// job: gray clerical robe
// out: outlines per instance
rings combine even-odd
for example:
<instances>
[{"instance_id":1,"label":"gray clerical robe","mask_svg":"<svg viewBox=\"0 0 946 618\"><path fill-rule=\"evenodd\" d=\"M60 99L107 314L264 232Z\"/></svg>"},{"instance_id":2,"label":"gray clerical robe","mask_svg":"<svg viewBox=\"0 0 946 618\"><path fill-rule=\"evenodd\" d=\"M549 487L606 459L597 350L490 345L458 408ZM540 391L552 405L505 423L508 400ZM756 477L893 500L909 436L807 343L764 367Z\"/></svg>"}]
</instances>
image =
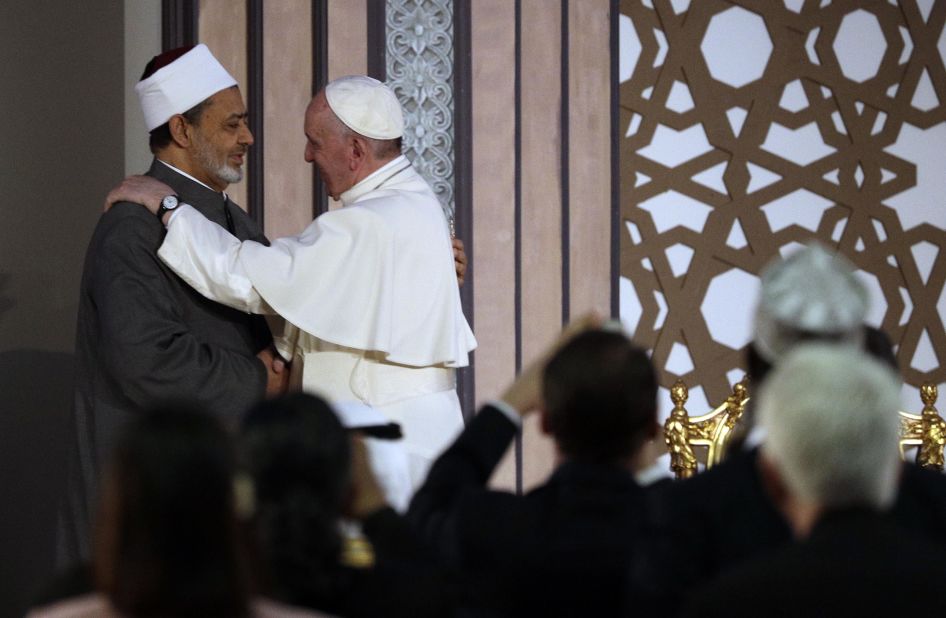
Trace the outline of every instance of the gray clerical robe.
<instances>
[{"instance_id":1,"label":"gray clerical robe","mask_svg":"<svg viewBox=\"0 0 946 618\"><path fill-rule=\"evenodd\" d=\"M60 510L57 537L57 564L61 566L89 558L90 523L96 507L100 474L123 426L144 408L166 399L189 399L224 419L234 422L265 393L266 372L254 354L271 343L271 335L264 320L207 300L178 277L156 257L166 231L156 217L138 204L118 203L99 219L87 252L81 285L76 342L76 372L72 422L74 434L66 492ZM147 173L171 186L182 200L194 207L210 220L232 231L238 238L267 242L256 224L234 203L155 160Z\"/></svg>"}]
</instances>

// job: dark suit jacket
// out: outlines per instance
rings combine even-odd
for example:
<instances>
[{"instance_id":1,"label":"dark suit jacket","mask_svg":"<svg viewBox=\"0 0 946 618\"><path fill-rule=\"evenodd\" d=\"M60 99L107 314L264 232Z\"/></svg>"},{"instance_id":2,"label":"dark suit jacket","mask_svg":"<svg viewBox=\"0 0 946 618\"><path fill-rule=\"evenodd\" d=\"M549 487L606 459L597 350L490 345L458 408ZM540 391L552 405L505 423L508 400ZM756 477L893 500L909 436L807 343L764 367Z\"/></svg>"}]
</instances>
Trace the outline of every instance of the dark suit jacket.
<instances>
[{"instance_id":1,"label":"dark suit jacket","mask_svg":"<svg viewBox=\"0 0 946 618\"><path fill-rule=\"evenodd\" d=\"M868 510L847 510L827 514L818 523L807 540L787 546L763 558L749 561L729 571L693 593L684 616L913 616L926 614L940 606L939 598L946 575L946 554L921 536L899 526L888 517Z\"/></svg>"},{"instance_id":2,"label":"dark suit jacket","mask_svg":"<svg viewBox=\"0 0 946 618\"><path fill-rule=\"evenodd\" d=\"M633 566L644 493L628 471L614 467L570 461L559 466L547 482L524 496L486 489L488 479L517 432L515 426L499 410L487 406L474 418L454 444L434 463L426 480L413 499L408 515L427 542L433 545L450 565L461 570L470 588L466 604L482 605L501 614L557 616L615 616L623 612L628 576Z\"/></svg>"},{"instance_id":3,"label":"dark suit jacket","mask_svg":"<svg viewBox=\"0 0 946 618\"><path fill-rule=\"evenodd\" d=\"M72 423L75 436L70 460L67 492L60 512L56 559L60 567L89 557L88 539L91 517L96 506L98 477L122 427L142 409L160 400L186 398L227 419L235 420L265 393L266 373L255 354L272 341L264 320L214 303L199 295L160 261L156 254L166 232L155 216L139 205L120 202L100 218L88 248L80 290L76 345L76 371ZM209 219L227 228L229 218L233 233L240 238L266 242L257 225L240 208L217 193L154 161L148 174L170 185L184 202L191 204Z\"/></svg>"},{"instance_id":4,"label":"dark suit jacket","mask_svg":"<svg viewBox=\"0 0 946 618\"><path fill-rule=\"evenodd\" d=\"M781 515L772 505L761 482L756 464L757 450L736 452L721 464L688 480L664 485L651 502L649 525L654 531L650 538L653 545L648 551L647 588L667 607L679 601L679 592L687 587L708 581L724 571L769 553L790 543L792 538L791 530ZM908 463L904 468L896 501L889 518L944 547L946 542L946 477Z\"/></svg>"}]
</instances>

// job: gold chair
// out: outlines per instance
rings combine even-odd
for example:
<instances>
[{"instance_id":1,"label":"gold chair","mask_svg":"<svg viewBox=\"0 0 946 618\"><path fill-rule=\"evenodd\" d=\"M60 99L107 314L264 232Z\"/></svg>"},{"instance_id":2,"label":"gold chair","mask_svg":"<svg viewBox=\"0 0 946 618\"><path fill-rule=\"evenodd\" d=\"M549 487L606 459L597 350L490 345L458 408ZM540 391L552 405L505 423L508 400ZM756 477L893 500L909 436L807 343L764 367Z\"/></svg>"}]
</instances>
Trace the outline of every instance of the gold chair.
<instances>
[{"instance_id":1,"label":"gold chair","mask_svg":"<svg viewBox=\"0 0 946 618\"><path fill-rule=\"evenodd\" d=\"M685 404L688 398L688 389L680 379L671 387L671 397L674 407L664 426L664 437L670 456L670 466L676 478L689 478L698 472L699 463L694 446L704 455L703 464L707 469L719 463L724 458L735 428L741 419L749 398L746 376L741 381L734 385L732 393L726 401L711 411L700 416L689 416L685 408Z\"/></svg>"},{"instance_id":2,"label":"gold chair","mask_svg":"<svg viewBox=\"0 0 946 618\"><path fill-rule=\"evenodd\" d=\"M900 429L899 447L902 460L907 460L907 449L916 449L915 462L922 467L942 471L944 467L944 445L946 445L946 422L938 413L935 405L938 395L938 390L936 384L926 383L921 386L921 399L924 406L920 415L899 411Z\"/></svg>"},{"instance_id":3,"label":"gold chair","mask_svg":"<svg viewBox=\"0 0 946 618\"><path fill-rule=\"evenodd\" d=\"M689 416L685 408L689 390L682 381L678 379L671 389L671 397L674 407L664 426L664 439L671 457L670 466L676 478L688 478L697 473L700 464L695 447L705 456L702 462L705 468L710 468L723 460L735 428L741 419L748 399L747 377L733 387L732 393L723 404L701 416ZM922 467L940 471L944 470L946 439L946 421L939 414L935 406L938 396L938 390L935 384L926 383L921 386L922 413L916 414L900 411L899 447L901 458L906 461L910 450L916 449L915 462Z\"/></svg>"}]
</instances>

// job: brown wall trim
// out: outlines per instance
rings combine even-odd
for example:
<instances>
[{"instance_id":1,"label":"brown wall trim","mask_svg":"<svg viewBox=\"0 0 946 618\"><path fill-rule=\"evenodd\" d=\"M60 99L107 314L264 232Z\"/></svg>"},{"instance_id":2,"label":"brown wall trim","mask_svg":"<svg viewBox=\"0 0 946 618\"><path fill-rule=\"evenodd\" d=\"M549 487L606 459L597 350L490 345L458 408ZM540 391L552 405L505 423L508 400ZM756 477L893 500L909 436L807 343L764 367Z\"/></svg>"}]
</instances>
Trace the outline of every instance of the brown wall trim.
<instances>
[{"instance_id":1,"label":"brown wall trim","mask_svg":"<svg viewBox=\"0 0 946 618\"><path fill-rule=\"evenodd\" d=\"M568 0L561 0L561 89L561 140L562 148L561 157L562 181L561 227L562 249L562 317L563 325L568 323L570 319L570 198L569 171L569 21Z\"/></svg>"},{"instance_id":2,"label":"brown wall trim","mask_svg":"<svg viewBox=\"0 0 946 618\"><path fill-rule=\"evenodd\" d=\"M386 81L386 2L368 1L366 9L367 15L367 75L381 81Z\"/></svg>"},{"instance_id":3,"label":"brown wall trim","mask_svg":"<svg viewBox=\"0 0 946 618\"><path fill-rule=\"evenodd\" d=\"M474 329L474 307L475 261L473 237L472 178L472 59L471 36L471 0L454 0L454 111L455 229L457 237L463 241L468 259L468 267L465 283L460 291L463 310L470 325ZM475 351L471 356L471 366L458 370L458 393L465 418L470 419L475 412Z\"/></svg>"},{"instance_id":4,"label":"brown wall trim","mask_svg":"<svg viewBox=\"0 0 946 618\"><path fill-rule=\"evenodd\" d=\"M188 45L195 45L198 41L198 32L199 0L162 0L162 50L166 51Z\"/></svg>"},{"instance_id":5,"label":"brown wall trim","mask_svg":"<svg viewBox=\"0 0 946 618\"><path fill-rule=\"evenodd\" d=\"M328 80L328 0L312 0L312 49L313 61L312 92L313 96L324 88ZM318 216L328 211L328 198L323 184L315 167L313 165L313 218Z\"/></svg>"},{"instance_id":6,"label":"brown wall trim","mask_svg":"<svg viewBox=\"0 0 946 618\"><path fill-rule=\"evenodd\" d=\"M247 0L247 89L248 123L254 135L254 146L249 150L247 165L248 179L247 212L254 219L261 229L265 231L264 202L264 97L263 0Z\"/></svg>"},{"instance_id":7,"label":"brown wall trim","mask_svg":"<svg viewBox=\"0 0 946 618\"><path fill-rule=\"evenodd\" d=\"M517 375L522 371L522 129L521 125L522 111L521 75L522 67L522 11L521 0L516 0L515 9L514 107L515 121L514 139L515 147L514 208L515 276L514 280L515 310L515 366ZM516 489L517 494L523 494L523 439L521 425L515 437Z\"/></svg>"},{"instance_id":8,"label":"brown wall trim","mask_svg":"<svg viewBox=\"0 0 946 618\"><path fill-rule=\"evenodd\" d=\"M620 180L619 147L620 143L619 118L619 0L610 0L609 7L610 35L610 116L611 198L611 317L618 320L620 316L620 289L619 285L620 269L621 220L620 215Z\"/></svg>"}]
</instances>

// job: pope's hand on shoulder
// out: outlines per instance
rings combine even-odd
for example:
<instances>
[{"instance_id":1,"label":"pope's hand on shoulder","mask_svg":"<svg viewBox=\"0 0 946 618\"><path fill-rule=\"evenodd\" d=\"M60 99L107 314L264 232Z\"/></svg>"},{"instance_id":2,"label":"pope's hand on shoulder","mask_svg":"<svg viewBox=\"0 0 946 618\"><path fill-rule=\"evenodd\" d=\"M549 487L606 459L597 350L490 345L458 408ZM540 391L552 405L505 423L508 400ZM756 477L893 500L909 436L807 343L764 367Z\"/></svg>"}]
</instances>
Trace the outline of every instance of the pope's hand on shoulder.
<instances>
[{"instance_id":1,"label":"pope's hand on shoulder","mask_svg":"<svg viewBox=\"0 0 946 618\"><path fill-rule=\"evenodd\" d=\"M152 177L140 175L133 175L126 178L109 192L105 201L105 211L108 211L116 202L126 202L142 204L152 213L156 214L164 197L175 194L174 190L166 184Z\"/></svg>"}]
</instances>

